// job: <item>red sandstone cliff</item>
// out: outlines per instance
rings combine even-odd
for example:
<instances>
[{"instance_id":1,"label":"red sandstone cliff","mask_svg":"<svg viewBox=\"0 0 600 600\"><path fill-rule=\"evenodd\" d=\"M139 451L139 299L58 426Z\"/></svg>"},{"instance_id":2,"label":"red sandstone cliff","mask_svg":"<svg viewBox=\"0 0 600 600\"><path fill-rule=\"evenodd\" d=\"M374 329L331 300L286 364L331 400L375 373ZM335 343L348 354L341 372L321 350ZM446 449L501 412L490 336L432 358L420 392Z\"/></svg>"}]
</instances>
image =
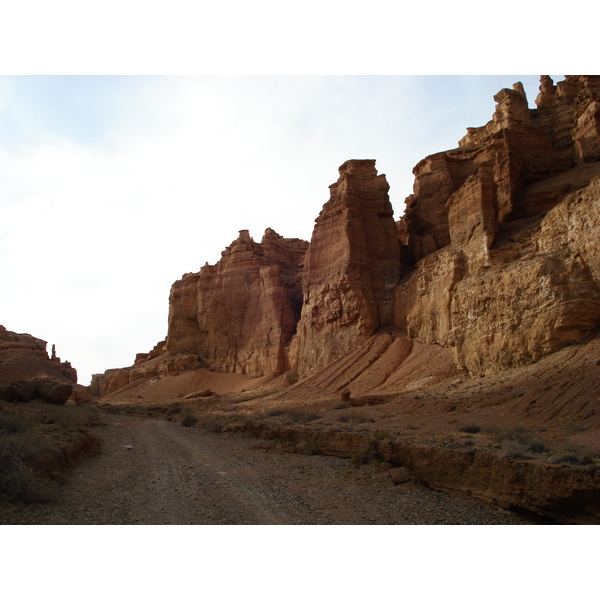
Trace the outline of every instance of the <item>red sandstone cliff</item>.
<instances>
[{"instance_id":1,"label":"red sandstone cliff","mask_svg":"<svg viewBox=\"0 0 600 600\"><path fill-rule=\"evenodd\" d=\"M394 290L400 278L400 245L388 195L389 186L384 175L377 175L375 160L349 160L339 167L339 180L330 187L330 199L324 206L316 222L306 259L303 276L303 307L294 344L293 361L301 377L318 370L349 351L374 333L379 327L393 323Z\"/></svg>"},{"instance_id":2,"label":"red sandstone cliff","mask_svg":"<svg viewBox=\"0 0 600 600\"><path fill-rule=\"evenodd\" d=\"M57 356L53 345L51 357L47 351L47 342L28 334L21 334L10 331L0 324L0 399L12 402L27 401L38 398L52 403L63 404L72 399L78 403L88 400L90 396L86 387L77 385L77 372L68 361L62 362Z\"/></svg>"},{"instance_id":3,"label":"red sandstone cliff","mask_svg":"<svg viewBox=\"0 0 600 600\"><path fill-rule=\"evenodd\" d=\"M544 75L534 109L530 109L521 83L497 93L493 119L483 127L469 129L457 148L429 156L415 166L414 194L407 199L406 214L395 224L385 176L377 174L374 160L349 160L340 167L338 181L330 187L330 197L316 221L311 243L285 239L268 229L260 244L253 241L245 230L223 253L221 261L175 283L171 291L167 344L153 355L139 355L135 366L106 373L107 393L143 377L160 376L203 365L211 369L259 376L294 369L303 379L337 360L347 360L367 347L380 348L344 385L393 387L431 380L438 366L446 374L466 370L471 376L482 376L535 362L567 345L584 342L600 320L600 258L597 239L600 228L600 76L568 76L556 85ZM437 357L415 369L404 364L418 351L419 356ZM333 375L328 371L320 387L331 385ZM378 371L372 380L364 373Z\"/></svg>"}]
</instances>

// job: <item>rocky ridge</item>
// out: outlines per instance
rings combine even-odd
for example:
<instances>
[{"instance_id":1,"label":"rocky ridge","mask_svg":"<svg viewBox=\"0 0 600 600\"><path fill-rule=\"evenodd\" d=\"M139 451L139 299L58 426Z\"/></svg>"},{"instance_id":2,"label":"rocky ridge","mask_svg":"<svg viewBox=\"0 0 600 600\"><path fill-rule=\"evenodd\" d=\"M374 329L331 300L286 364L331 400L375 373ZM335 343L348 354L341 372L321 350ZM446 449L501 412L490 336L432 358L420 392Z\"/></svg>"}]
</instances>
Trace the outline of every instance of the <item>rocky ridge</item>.
<instances>
[{"instance_id":1,"label":"rocky ridge","mask_svg":"<svg viewBox=\"0 0 600 600\"><path fill-rule=\"evenodd\" d=\"M448 377L462 372L476 378L531 364L566 346L586 341L596 328L600 317L600 268L597 239L600 210L600 76L569 76L557 84L543 75L535 109L530 109L521 83L499 92L491 121L482 127L470 128L455 149L431 155L416 164L414 192L407 200L406 214L395 223L385 175L377 174L374 160L349 160L340 167L338 181L330 187L330 198L317 219L310 243L283 238L269 229L257 244L245 230L223 253L219 262L187 275L173 285L169 301L169 326L166 342L147 355L139 355L134 366L105 373L99 380L106 395L143 378L158 377L201 367L256 377L286 373L280 384L298 389L324 368L357 352L368 340L383 340L395 357L374 375L379 385L398 390L428 380L424 370L419 380L397 376L415 351L449 357ZM367 387L369 368L360 376Z\"/></svg>"},{"instance_id":2,"label":"rocky ridge","mask_svg":"<svg viewBox=\"0 0 600 600\"><path fill-rule=\"evenodd\" d=\"M28 334L21 334L10 331L0 324L0 400L11 402L25 402L38 398L53 404L65 404L70 398L79 403L92 399L86 387L77 384L77 372L68 361L62 361L56 354L55 346L52 346L52 352L49 357L47 350L47 342Z\"/></svg>"}]
</instances>

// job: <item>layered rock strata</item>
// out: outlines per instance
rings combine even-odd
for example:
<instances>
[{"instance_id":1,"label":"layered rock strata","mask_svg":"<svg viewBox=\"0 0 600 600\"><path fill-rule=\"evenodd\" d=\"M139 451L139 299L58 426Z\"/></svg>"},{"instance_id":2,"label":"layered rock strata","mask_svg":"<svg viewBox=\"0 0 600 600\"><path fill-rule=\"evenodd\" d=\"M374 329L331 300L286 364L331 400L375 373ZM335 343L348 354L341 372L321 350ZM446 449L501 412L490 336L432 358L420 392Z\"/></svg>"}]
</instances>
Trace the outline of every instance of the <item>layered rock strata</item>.
<instances>
[{"instance_id":1,"label":"layered rock strata","mask_svg":"<svg viewBox=\"0 0 600 600\"><path fill-rule=\"evenodd\" d=\"M303 261L309 243L299 239L287 239L268 228L259 244L253 241L247 230L240 231L239 237L223 252L221 260L214 266L206 264L198 273L186 275L172 286L169 303L169 329L165 350L170 353L197 354L212 369L258 376L273 373L281 373L290 368L287 349L295 331L302 304L301 280Z\"/></svg>"},{"instance_id":2,"label":"layered rock strata","mask_svg":"<svg viewBox=\"0 0 600 600\"><path fill-rule=\"evenodd\" d=\"M424 356L423 344L444 348L444 360L453 355L454 368L444 367L444 373L456 373L459 368L477 377L532 363L570 344L583 342L600 321L600 253L597 239L600 228L600 76L568 76L556 85L548 76L542 76L535 109L530 109L521 83L497 93L493 118L483 127L469 128L457 148L427 157L416 165L414 192L407 200L406 214L395 224L385 176L377 174L374 160L349 160L339 168L339 180L330 187L330 198L317 218L310 243L282 237L268 229L259 244L245 231L225 250L219 263L183 277L171 290L167 343L137 357L135 366L106 374L105 390L118 389L141 377L160 376L203 365L215 370L260 376L292 370L285 382L305 381L328 390L332 384L310 377L328 365L345 363L377 333L394 348L404 349L392 360L371 367L385 371L388 388L398 381L410 386L403 351L415 347ZM367 390L372 383L363 368L360 375L345 377L343 385ZM392 363L402 376L398 380L390 370ZM420 368L419 383L429 380Z\"/></svg>"},{"instance_id":3,"label":"layered rock strata","mask_svg":"<svg viewBox=\"0 0 600 600\"><path fill-rule=\"evenodd\" d=\"M599 323L600 305L597 249L600 167L594 144L600 143L600 119L595 108L600 87L600 77L572 76L555 86L550 78L542 77L536 109L529 109L521 84L495 95L497 106L492 120L484 127L469 130L456 149L429 157L416 166L415 194L409 198L408 209L398 229L403 233L408 260L415 262L414 273L396 289L396 326L412 339L454 347L457 365L476 377L531 363L569 344L582 342Z\"/></svg>"},{"instance_id":4,"label":"layered rock strata","mask_svg":"<svg viewBox=\"0 0 600 600\"><path fill-rule=\"evenodd\" d=\"M87 401L89 397L87 388L77 385L77 373L69 361L61 361L56 354L56 349L53 344L51 356L47 353L47 342L28 334L21 334L10 331L0 325L0 399L10 402L26 402L37 399L56 404L65 404L70 398L78 403Z\"/></svg>"},{"instance_id":5,"label":"layered rock strata","mask_svg":"<svg viewBox=\"0 0 600 600\"><path fill-rule=\"evenodd\" d=\"M9 331L5 327L0 325L0 385L7 385L15 381L30 379L37 377L51 377L59 379L65 379L73 383L77 383L77 373L69 361L62 361L56 355L55 345L52 349L52 356L47 355L47 342L28 334L21 334Z\"/></svg>"},{"instance_id":6,"label":"layered rock strata","mask_svg":"<svg viewBox=\"0 0 600 600\"><path fill-rule=\"evenodd\" d=\"M400 246L392 209L388 195L389 186L384 175L378 175L374 160L349 160L339 167L339 180L330 187L330 198L317 218L303 272L303 304L297 335L294 341L293 357L298 373L303 376L316 371L346 353L374 333L379 327L393 323L394 291L400 277Z\"/></svg>"}]
</instances>

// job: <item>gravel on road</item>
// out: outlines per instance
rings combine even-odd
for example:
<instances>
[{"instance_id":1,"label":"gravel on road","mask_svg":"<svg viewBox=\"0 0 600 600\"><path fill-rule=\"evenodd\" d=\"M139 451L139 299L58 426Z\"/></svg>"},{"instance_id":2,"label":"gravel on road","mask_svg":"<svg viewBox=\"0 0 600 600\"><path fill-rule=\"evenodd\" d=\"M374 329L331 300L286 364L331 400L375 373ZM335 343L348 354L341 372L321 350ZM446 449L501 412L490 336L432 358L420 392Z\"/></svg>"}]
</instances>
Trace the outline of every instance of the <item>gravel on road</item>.
<instances>
[{"instance_id":1,"label":"gravel on road","mask_svg":"<svg viewBox=\"0 0 600 600\"><path fill-rule=\"evenodd\" d=\"M326 524L527 524L531 521L503 510L485 505L471 499L454 497L421 486L414 482L394 485L387 473L373 465L352 466L349 460L319 455L304 455L285 452L262 440L230 434L219 434L158 419L144 419L106 414L103 418L107 425L94 429L102 441L102 452L74 468L67 482L59 488L50 504L0 507L0 522L4 524Z\"/></svg>"}]
</instances>

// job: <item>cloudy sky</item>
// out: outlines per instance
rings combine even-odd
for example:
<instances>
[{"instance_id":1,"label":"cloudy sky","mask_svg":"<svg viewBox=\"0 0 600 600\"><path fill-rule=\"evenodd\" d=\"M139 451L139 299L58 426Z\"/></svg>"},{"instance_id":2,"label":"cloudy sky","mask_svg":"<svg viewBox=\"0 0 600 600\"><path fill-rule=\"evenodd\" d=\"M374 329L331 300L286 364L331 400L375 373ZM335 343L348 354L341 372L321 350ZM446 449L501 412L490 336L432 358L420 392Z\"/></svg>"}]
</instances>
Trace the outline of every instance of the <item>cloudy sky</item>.
<instances>
[{"instance_id":1,"label":"cloudy sky","mask_svg":"<svg viewBox=\"0 0 600 600\"><path fill-rule=\"evenodd\" d=\"M532 106L540 84L538 76L7 76L0 79L0 323L10 330L29 333L55 344L60 358L70 360L80 373L80 383L88 384L91 374L132 363L136 353L148 351L167 334L168 295L171 284L185 273L197 271L207 261L213 265L242 228L247 229L258 242L267 226L286 237L310 238L315 218L328 198L328 186L338 178L337 167L350 158L374 158L379 172L387 175L396 218L403 214L405 197L412 192L412 168L425 155L455 147L468 126L484 125L494 112L493 94L522 80Z\"/></svg>"},{"instance_id":2,"label":"cloudy sky","mask_svg":"<svg viewBox=\"0 0 600 600\"><path fill-rule=\"evenodd\" d=\"M490 17L484 3L467 0L401 5L390 0L374 0L368 4L337 0L307 0L301 7L272 0L205 2L142 3L136 0L106 0L102 3L22 1L5 6L0 31L0 321L9 330L30 333L56 345L60 358L72 361L85 385L93 373L132 364L136 353L149 350L167 334L168 297L171 284L185 274L215 261L244 228L258 241L268 226L287 237L310 238L315 217L328 198L328 186L337 180L337 167L350 158L375 158L379 172L387 176L396 217L402 215L404 198L412 192L412 168L423 156L456 146L467 127L484 125L494 112L493 94L522 80L532 106L538 89L538 73L594 71L595 19L581 19L575 10L561 16L561 28L578 30L576 63L555 36L555 18L517 0L508 0Z\"/></svg>"}]
</instances>

